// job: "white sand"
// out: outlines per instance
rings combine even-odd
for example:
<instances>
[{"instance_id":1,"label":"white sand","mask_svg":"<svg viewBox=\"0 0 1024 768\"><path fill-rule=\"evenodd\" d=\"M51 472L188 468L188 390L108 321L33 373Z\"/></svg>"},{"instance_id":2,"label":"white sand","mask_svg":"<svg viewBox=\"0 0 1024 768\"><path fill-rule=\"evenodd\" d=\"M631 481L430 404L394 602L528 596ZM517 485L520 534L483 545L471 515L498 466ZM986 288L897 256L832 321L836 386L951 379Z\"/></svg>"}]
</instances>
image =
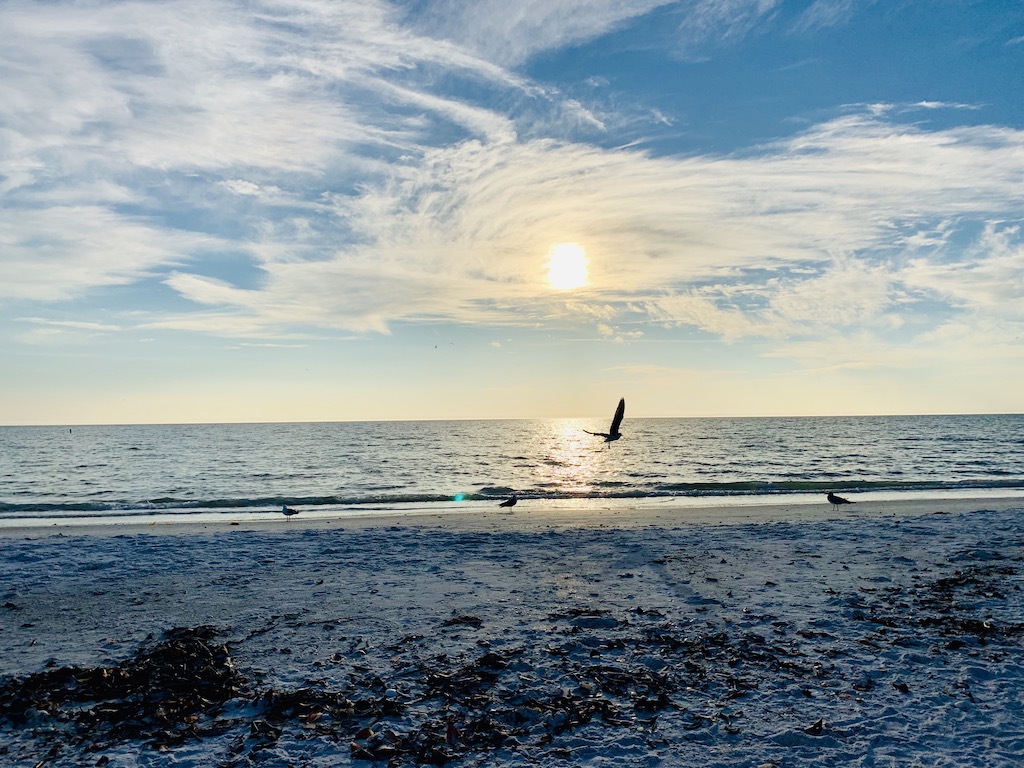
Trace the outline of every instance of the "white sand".
<instances>
[{"instance_id":1,"label":"white sand","mask_svg":"<svg viewBox=\"0 0 1024 768\"><path fill-rule=\"evenodd\" d=\"M258 523L4 530L0 572L0 675L24 677L50 668L111 666L151 647L171 627L215 626L245 682L232 699L193 718L180 745L156 737L123 739L98 725L76 730L84 711L104 705L95 699L0 722L0 765L198 766L229 765L373 765L352 756L398 744L394 765L412 764L411 746L433 744L456 765L801 766L861 765L1012 766L1024 759L1024 670L1020 661L1024 606L1019 573L1024 552L1024 504L1018 499L865 503L833 513L827 505L543 511L522 502L512 513L349 519L274 518ZM342 700L394 702L394 714L343 715L334 704ZM445 720L462 733L445 743ZM270 703L301 700L289 709Z\"/></svg>"}]
</instances>

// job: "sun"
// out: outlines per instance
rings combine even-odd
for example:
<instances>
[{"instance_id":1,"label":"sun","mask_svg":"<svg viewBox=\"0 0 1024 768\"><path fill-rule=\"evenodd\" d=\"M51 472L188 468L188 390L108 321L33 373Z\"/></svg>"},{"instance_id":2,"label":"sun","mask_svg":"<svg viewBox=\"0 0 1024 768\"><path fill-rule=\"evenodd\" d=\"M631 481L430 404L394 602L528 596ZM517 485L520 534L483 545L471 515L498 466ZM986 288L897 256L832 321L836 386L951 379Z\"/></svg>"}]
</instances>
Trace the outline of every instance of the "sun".
<instances>
[{"instance_id":1,"label":"sun","mask_svg":"<svg viewBox=\"0 0 1024 768\"><path fill-rule=\"evenodd\" d=\"M549 254L547 279L552 288L559 290L569 290L581 287L587 284L589 278L588 267L588 261L584 250L578 243L559 243L552 248Z\"/></svg>"}]
</instances>

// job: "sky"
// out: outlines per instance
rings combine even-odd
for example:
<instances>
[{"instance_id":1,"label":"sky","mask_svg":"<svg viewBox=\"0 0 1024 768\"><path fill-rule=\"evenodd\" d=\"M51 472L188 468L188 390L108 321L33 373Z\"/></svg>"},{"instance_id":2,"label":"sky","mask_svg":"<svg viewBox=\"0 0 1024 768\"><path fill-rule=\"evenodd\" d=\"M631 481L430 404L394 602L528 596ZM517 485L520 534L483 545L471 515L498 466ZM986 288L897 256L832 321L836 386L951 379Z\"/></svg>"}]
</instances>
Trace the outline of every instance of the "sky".
<instances>
[{"instance_id":1,"label":"sky","mask_svg":"<svg viewBox=\"0 0 1024 768\"><path fill-rule=\"evenodd\" d=\"M139 2L6 0L0 11L0 424L236 422L609 416L620 396L635 417L1023 412L1024 406L1024 3L1019 0L421 0L166 0Z\"/></svg>"}]
</instances>

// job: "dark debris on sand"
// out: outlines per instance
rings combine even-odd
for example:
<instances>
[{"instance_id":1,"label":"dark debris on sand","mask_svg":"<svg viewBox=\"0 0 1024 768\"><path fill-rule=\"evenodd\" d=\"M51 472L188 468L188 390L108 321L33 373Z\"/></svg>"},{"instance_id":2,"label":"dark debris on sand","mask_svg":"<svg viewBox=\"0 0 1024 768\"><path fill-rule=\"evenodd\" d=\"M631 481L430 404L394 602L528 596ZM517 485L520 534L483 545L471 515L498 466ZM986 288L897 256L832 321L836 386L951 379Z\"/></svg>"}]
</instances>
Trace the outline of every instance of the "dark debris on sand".
<instances>
[{"instance_id":1,"label":"dark debris on sand","mask_svg":"<svg viewBox=\"0 0 1024 768\"><path fill-rule=\"evenodd\" d=\"M375 649L360 639L338 636L322 662L334 675L291 690L258 684L259 670L241 676L217 630L208 626L173 629L118 665L91 668L57 667L23 677L0 679L0 728L12 734L44 765L66 757L68 765L103 765L97 753L132 741L140 749L173 749L185 743L207 743L220 768L273 764L305 742L318 739L317 749L345 760L367 761L394 766L486 763L495 752L520 753L539 764L570 756L565 735L588 726L619 730L655 749L666 744L659 725L670 717L678 733L724 737L744 730L744 710L775 708L785 695L828 703L823 691L853 691L855 696L912 695L914 686L899 678L880 686L868 671L853 676L834 661L866 645L875 649L918 643L936 644L942 654L997 643L1017 643L1024 627L996 622L984 611L1017 572L1005 562L967 566L930 579L921 576L912 587L865 588L836 598L852 625L868 628L864 636L842 638L813 627L799 627L773 615L745 616L742 623L671 619L656 609L617 612L596 608L572 608L549 615L546 627L515 639L489 635L485 620L458 613L438 626L439 640L413 634ZM825 717L803 729L808 736L832 735ZM0 747L0 761L26 754Z\"/></svg>"},{"instance_id":2,"label":"dark debris on sand","mask_svg":"<svg viewBox=\"0 0 1024 768\"><path fill-rule=\"evenodd\" d=\"M1010 564L990 565L986 564L957 569L950 575L922 583L911 589L894 587L872 593L870 601L859 596L850 601L856 610L852 618L876 624L903 643L913 643L919 629L934 630L949 641L945 647L954 650L964 647L968 641L984 646L993 637L1008 639L1024 635L1024 624L998 622L988 616L978 616L972 607L975 602L1007 599L1002 584L1018 572Z\"/></svg>"},{"instance_id":3,"label":"dark debris on sand","mask_svg":"<svg viewBox=\"0 0 1024 768\"><path fill-rule=\"evenodd\" d=\"M241 693L245 680L233 667L226 646L213 642L219 633L211 626L169 629L163 640L140 650L136 656L116 665L87 668L58 666L30 676L0 681L0 721L58 736L71 745L87 744L91 751L108 744L132 740L142 740L157 748L171 746L206 735L210 717L217 715L221 706Z\"/></svg>"},{"instance_id":4,"label":"dark debris on sand","mask_svg":"<svg viewBox=\"0 0 1024 768\"><path fill-rule=\"evenodd\" d=\"M269 760L284 740L323 739L355 759L398 765L440 765L469 756L484 756L497 750L537 750L559 756L558 736L590 724L632 730L656 742L658 715L665 711L688 712L678 695L686 686L696 686L724 703L754 690L765 665L813 676L821 672L811 664L794 663L792 650L771 646L764 638L713 633L693 634L654 611L639 611L618 619L606 611L573 611L555 615L546 643L540 646L491 649L480 639L477 653L427 655L415 635L390 648L392 666L385 672L367 663L363 647L348 642L349 650L332 653L331 664L343 666L345 684L332 688L324 684L288 690L253 685L235 670L226 645L215 643L216 631L209 627L173 629L162 640L116 666L91 668L67 667L0 681L0 720L30 736L54 758L62 749L79 754L95 753L128 740L159 749L222 736L221 766L247 766ZM689 727L699 728L723 719L715 712L688 715ZM441 626L454 630L478 632L482 622L457 619Z\"/></svg>"}]
</instances>

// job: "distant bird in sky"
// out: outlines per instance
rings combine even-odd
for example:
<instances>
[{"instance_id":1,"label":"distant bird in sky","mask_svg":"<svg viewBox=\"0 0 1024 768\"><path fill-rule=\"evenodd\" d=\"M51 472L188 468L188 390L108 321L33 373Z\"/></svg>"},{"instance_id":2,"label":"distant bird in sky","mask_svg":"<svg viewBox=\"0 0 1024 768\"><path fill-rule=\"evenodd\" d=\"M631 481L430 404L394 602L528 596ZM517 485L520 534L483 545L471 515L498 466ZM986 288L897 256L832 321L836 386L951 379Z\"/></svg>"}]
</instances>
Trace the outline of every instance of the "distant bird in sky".
<instances>
[{"instance_id":1,"label":"distant bird in sky","mask_svg":"<svg viewBox=\"0 0 1024 768\"><path fill-rule=\"evenodd\" d=\"M281 509L282 514L283 514L288 518L298 514L298 510L296 510L285 505Z\"/></svg>"},{"instance_id":2,"label":"distant bird in sky","mask_svg":"<svg viewBox=\"0 0 1024 768\"><path fill-rule=\"evenodd\" d=\"M833 506L833 510L838 510L839 506L845 504L851 504L856 503L836 495L831 492L827 492L827 499Z\"/></svg>"},{"instance_id":3,"label":"distant bird in sky","mask_svg":"<svg viewBox=\"0 0 1024 768\"><path fill-rule=\"evenodd\" d=\"M610 426L608 433L592 432L588 430L584 430L586 433L605 438L604 442L607 443L617 440L622 437L619 430L624 414L625 402L623 397L619 402Z\"/></svg>"},{"instance_id":4,"label":"distant bird in sky","mask_svg":"<svg viewBox=\"0 0 1024 768\"><path fill-rule=\"evenodd\" d=\"M499 504L499 507L512 507L516 505L517 501L517 497L513 494L511 497Z\"/></svg>"}]
</instances>

